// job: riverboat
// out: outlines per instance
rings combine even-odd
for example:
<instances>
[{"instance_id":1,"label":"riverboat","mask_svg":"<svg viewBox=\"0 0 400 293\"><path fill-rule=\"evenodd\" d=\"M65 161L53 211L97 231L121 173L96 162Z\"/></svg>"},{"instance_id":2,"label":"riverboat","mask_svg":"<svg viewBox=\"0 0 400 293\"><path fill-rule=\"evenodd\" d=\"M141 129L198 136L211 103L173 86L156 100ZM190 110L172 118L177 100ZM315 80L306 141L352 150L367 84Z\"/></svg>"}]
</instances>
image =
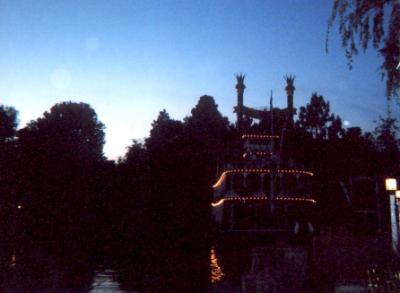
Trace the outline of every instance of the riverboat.
<instances>
[{"instance_id":1,"label":"riverboat","mask_svg":"<svg viewBox=\"0 0 400 293\"><path fill-rule=\"evenodd\" d=\"M216 230L219 235L241 235L247 237L258 235L268 235L272 239L279 239L289 236L311 236L315 233L315 229L311 214L316 202L311 193L311 182L314 174L309 170L297 167L294 160L282 157L282 149L284 138L293 128L293 116L297 111L293 108L294 76L286 76L288 106L284 110L272 107L272 92L270 102L270 108L259 110L244 106L243 102L244 84L245 75L240 74L236 76L237 102L235 109L237 116L237 128L240 133L238 137L243 151L241 160L232 164L226 164L213 186L214 192L212 205L212 213ZM244 124L249 117L255 119L269 119L271 129L270 133L261 132L246 132ZM283 122L278 130L274 126L274 120Z\"/></svg>"}]
</instances>

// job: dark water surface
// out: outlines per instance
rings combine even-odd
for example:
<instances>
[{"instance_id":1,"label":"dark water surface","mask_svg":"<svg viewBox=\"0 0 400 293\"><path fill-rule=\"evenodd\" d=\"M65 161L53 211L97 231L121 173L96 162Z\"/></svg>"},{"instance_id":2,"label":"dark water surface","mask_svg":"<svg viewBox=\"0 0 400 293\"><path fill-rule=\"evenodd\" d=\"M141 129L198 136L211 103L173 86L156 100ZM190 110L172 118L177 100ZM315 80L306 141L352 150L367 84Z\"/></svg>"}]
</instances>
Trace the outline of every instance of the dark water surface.
<instances>
[{"instance_id":1,"label":"dark water surface","mask_svg":"<svg viewBox=\"0 0 400 293\"><path fill-rule=\"evenodd\" d=\"M107 251L90 251L83 246L72 249L58 249L51 245L43 245L33 244L29 245L7 244L2 245L0 253L0 292L180 292L242 292L244 279L249 284L253 283L264 284L264 288L246 288L252 292L267 292L273 285L278 292L342 292L399 292L400 274L397 260L391 252L387 235L364 236L348 234L344 231L332 231L328 229L323 231L303 250L285 250L286 256L290 254L289 266L283 264L279 254L279 245L269 246L267 254L256 260L252 249L222 245L218 243L211 243L207 249L191 249L179 251L167 248L145 251L133 251L114 248ZM251 270L259 275L250 275ZM302 262L296 267L296 260Z\"/></svg>"}]
</instances>

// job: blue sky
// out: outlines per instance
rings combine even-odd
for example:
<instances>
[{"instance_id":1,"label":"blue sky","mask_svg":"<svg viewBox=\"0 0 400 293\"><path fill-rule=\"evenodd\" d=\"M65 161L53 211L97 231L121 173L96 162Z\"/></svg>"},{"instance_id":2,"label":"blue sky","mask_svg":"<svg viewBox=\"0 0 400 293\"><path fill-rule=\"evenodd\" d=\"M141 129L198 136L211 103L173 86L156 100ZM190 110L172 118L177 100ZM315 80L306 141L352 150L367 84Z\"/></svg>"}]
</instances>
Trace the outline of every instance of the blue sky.
<instances>
[{"instance_id":1,"label":"blue sky","mask_svg":"<svg viewBox=\"0 0 400 293\"><path fill-rule=\"evenodd\" d=\"M268 104L270 90L274 91L274 104L285 107L284 74L296 74L295 107L305 105L316 90L331 102L331 110L353 125L368 130L374 129L373 121L386 111L385 86L378 71L380 60L376 52L372 50L355 58L354 70L349 71L336 26L331 33L329 54L325 54L325 43L327 20L331 12L332 1L325 0L257 1L121 1L84 1L0 0L0 103L14 106L19 111L20 127L24 127L26 122L39 117L55 103L69 100L89 103L96 111L100 120L107 126L105 154L112 159L122 156L133 139L139 139L148 135L152 122L164 107L174 119L180 119L189 114L201 95L208 94L214 96L221 112L234 122L233 107L235 103L234 72L247 72L245 104L256 107Z\"/></svg>"}]
</instances>

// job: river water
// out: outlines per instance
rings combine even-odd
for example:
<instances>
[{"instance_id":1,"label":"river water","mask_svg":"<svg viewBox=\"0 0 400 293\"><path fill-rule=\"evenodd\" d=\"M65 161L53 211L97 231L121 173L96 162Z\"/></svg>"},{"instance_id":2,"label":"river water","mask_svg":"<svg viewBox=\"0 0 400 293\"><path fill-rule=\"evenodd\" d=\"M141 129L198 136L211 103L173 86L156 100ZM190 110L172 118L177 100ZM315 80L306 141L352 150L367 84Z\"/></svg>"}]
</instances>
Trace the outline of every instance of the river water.
<instances>
[{"instance_id":1,"label":"river water","mask_svg":"<svg viewBox=\"0 0 400 293\"><path fill-rule=\"evenodd\" d=\"M241 292L247 286L247 292L400 292L400 271L395 256L391 253L388 235L369 236L351 235L344 231L329 231L323 231L308 245L294 248L275 245L253 249L245 249L222 246L217 243L211 244L206 252L168 251L161 255L155 255L152 260L138 260L141 254L125 254L121 252L106 257L77 250L66 253L55 252L48 248L33 246L3 245L1 250L0 277L0 292L88 292L92 293L162 292ZM256 283L263 287L255 288Z\"/></svg>"}]
</instances>

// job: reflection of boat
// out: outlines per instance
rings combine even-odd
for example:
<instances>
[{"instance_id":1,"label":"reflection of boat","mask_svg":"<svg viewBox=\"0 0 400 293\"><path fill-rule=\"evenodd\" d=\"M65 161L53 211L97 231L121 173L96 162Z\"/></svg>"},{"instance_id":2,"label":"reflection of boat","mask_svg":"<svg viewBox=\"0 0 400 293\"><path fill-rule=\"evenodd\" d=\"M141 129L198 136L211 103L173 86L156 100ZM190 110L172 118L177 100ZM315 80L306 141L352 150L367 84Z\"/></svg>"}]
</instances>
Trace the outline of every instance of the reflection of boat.
<instances>
[{"instance_id":1,"label":"reflection of boat","mask_svg":"<svg viewBox=\"0 0 400 293\"><path fill-rule=\"evenodd\" d=\"M308 254L304 247L287 247L280 248L272 247L264 247L253 249L252 254L252 262L248 273L242 277L242 292L303 292L306 287L306 283L308 270Z\"/></svg>"},{"instance_id":2,"label":"reflection of boat","mask_svg":"<svg viewBox=\"0 0 400 293\"><path fill-rule=\"evenodd\" d=\"M239 131L243 131L244 116L264 119L270 117L271 134L242 134L240 138L243 146L243 160L235 164L227 165L214 186L214 196L212 205L213 215L217 232L221 234L259 235L272 235L277 238L281 235L313 235L314 229L310 216L310 212L316 202L311 196L310 191L312 172L294 167L293 161L289 160L283 161L281 155L283 138L274 134L274 120L282 122L281 136L292 128L294 111L293 107L294 77L287 77L288 108L284 109L277 109L272 107L272 96L270 111L252 109L243 105L244 75L237 75L238 106L234 108L237 114L237 123Z\"/></svg>"}]
</instances>

